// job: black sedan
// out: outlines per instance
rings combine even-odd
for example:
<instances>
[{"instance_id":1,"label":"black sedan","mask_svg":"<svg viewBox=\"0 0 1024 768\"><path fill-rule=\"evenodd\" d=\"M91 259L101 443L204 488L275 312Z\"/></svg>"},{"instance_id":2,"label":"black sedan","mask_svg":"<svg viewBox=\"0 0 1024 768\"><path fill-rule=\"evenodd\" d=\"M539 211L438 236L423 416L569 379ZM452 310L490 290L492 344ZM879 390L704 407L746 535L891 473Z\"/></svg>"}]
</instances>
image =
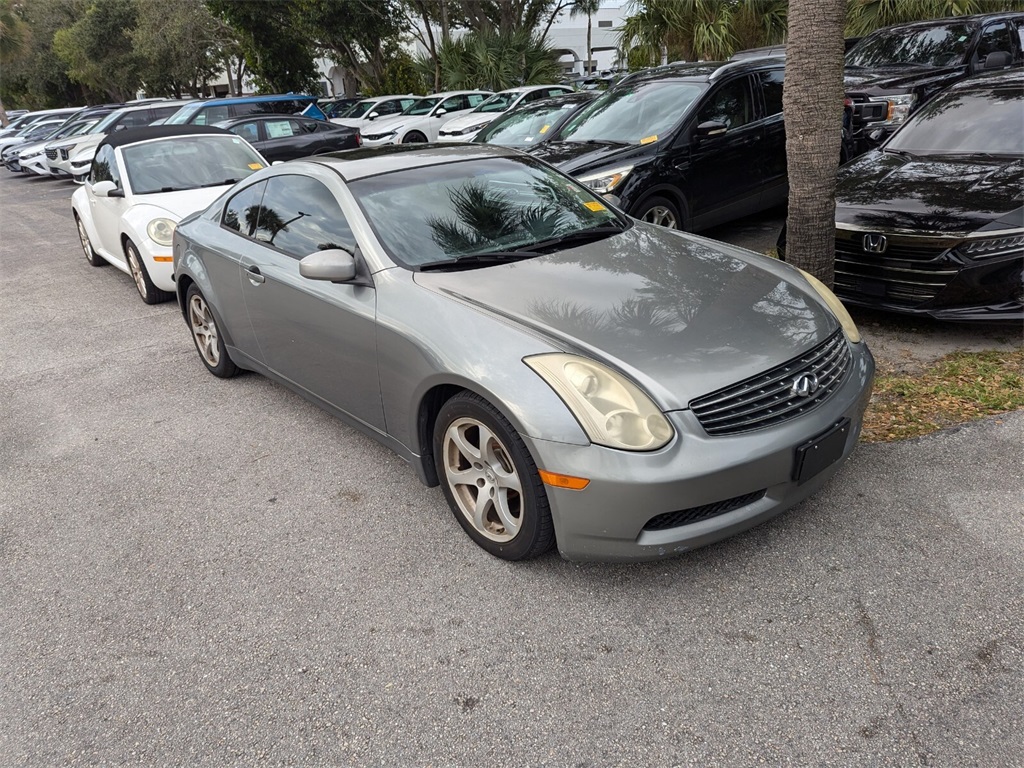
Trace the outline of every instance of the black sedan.
<instances>
[{"instance_id":1,"label":"black sedan","mask_svg":"<svg viewBox=\"0 0 1024 768\"><path fill-rule=\"evenodd\" d=\"M883 147L841 167L837 193L835 292L847 303L950 320L1024 320L1024 205L1024 132L1020 129L1024 108L1024 71L1013 70L961 81L923 106Z\"/></svg>"},{"instance_id":2,"label":"black sedan","mask_svg":"<svg viewBox=\"0 0 1024 768\"><path fill-rule=\"evenodd\" d=\"M227 130L244 138L270 162L283 161L340 150L361 147L361 137L358 129L338 125L328 122L296 115L269 114L265 115L249 115L218 122L216 126Z\"/></svg>"}]
</instances>

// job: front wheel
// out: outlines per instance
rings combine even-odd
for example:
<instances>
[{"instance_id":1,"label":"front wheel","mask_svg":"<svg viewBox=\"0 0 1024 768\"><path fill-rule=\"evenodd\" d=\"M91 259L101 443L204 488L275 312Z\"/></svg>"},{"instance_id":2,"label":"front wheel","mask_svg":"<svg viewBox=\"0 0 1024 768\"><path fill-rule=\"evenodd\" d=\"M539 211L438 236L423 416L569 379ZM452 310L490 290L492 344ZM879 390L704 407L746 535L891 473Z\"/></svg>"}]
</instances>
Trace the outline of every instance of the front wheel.
<instances>
[{"instance_id":1,"label":"front wheel","mask_svg":"<svg viewBox=\"0 0 1024 768\"><path fill-rule=\"evenodd\" d=\"M105 265L106 261L99 256L92 247L88 234L83 223L76 213L75 218L77 226L81 245L86 259L89 264L96 267Z\"/></svg>"},{"instance_id":2,"label":"front wheel","mask_svg":"<svg viewBox=\"0 0 1024 768\"><path fill-rule=\"evenodd\" d=\"M683 229L683 222L678 208L675 203L665 197L659 196L653 196L642 202L635 210L632 215L636 218L649 223L672 229Z\"/></svg>"},{"instance_id":3,"label":"front wheel","mask_svg":"<svg viewBox=\"0 0 1024 768\"><path fill-rule=\"evenodd\" d=\"M427 142L427 137L422 133L418 131L411 131L402 138L402 143L423 143Z\"/></svg>"},{"instance_id":4,"label":"front wheel","mask_svg":"<svg viewBox=\"0 0 1024 768\"><path fill-rule=\"evenodd\" d=\"M230 378L238 373L239 369L228 356L224 342L213 313L204 296L196 286L192 284L186 293L186 317L197 350L203 363L212 374L220 378Z\"/></svg>"},{"instance_id":5,"label":"front wheel","mask_svg":"<svg viewBox=\"0 0 1024 768\"><path fill-rule=\"evenodd\" d=\"M520 436L499 411L477 395L464 392L451 398L442 408L435 423L433 445L435 463L444 494L458 522L474 541L492 555L507 560L522 560L536 557L551 549L555 539L548 499L534 462Z\"/></svg>"},{"instance_id":6,"label":"front wheel","mask_svg":"<svg viewBox=\"0 0 1024 768\"><path fill-rule=\"evenodd\" d=\"M155 304L164 302L173 298L173 294L159 288L152 282L142 258L132 240L127 240L124 247L126 260L132 277L143 301L147 304Z\"/></svg>"}]
</instances>

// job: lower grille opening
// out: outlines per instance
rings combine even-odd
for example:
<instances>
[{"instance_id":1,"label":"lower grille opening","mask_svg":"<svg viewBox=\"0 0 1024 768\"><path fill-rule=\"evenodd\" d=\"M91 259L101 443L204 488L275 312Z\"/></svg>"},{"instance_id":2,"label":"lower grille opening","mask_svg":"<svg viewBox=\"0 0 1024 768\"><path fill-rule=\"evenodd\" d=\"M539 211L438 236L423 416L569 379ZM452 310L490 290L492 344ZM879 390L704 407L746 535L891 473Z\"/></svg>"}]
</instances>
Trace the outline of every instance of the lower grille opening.
<instances>
[{"instance_id":1,"label":"lower grille opening","mask_svg":"<svg viewBox=\"0 0 1024 768\"><path fill-rule=\"evenodd\" d=\"M646 523L643 530L652 531L669 529L706 520L735 510L759 500L766 495L766 488L762 490L714 503L672 512L664 513L654 517Z\"/></svg>"}]
</instances>

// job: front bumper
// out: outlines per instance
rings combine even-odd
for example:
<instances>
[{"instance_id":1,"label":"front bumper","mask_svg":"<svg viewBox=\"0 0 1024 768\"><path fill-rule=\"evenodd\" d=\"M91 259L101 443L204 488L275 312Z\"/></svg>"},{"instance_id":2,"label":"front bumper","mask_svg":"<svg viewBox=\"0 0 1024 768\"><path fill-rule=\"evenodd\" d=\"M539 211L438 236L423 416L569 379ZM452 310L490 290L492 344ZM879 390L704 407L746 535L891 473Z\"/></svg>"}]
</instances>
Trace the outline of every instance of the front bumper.
<instances>
[{"instance_id":1,"label":"front bumper","mask_svg":"<svg viewBox=\"0 0 1024 768\"><path fill-rule=\"evenodd\" d=\"M547 487L559 551L568 560L640 561L664 558L714 543L773 518L814 493L836 473L855 448L870 395L875 363L865 344L852 345L854 361L844 383L832 397L813 411L777 426L726 437L708 437L690 410L667 413L678 435L665 449L648 453L632 453L595 446L578 446L523 437L540 468L592 480L582 492ZM845 419L851 422L839 459L800 485L793 480L796 449ZM751 500L700 521L668 528L646 528L655 517L698 507L712 507L747 495Z\"/></svg>"}]
</instances>

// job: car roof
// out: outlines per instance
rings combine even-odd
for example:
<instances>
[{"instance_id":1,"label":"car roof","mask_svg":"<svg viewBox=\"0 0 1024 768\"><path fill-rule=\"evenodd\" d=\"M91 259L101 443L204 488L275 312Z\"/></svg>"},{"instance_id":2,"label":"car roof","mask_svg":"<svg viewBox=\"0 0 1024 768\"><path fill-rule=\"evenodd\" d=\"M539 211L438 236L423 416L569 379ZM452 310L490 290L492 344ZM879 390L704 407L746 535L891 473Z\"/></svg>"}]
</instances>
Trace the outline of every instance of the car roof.
<instances>
[{"instance_id":1,"label":"car roof","mask_svg":"<svg viewBox=\"0 0 1024 768\"><path fill-rule=\"evenodd\" d=\"M600 91L575 91L535 101L525 105L518 107L513 111L508 112L507 114L515 114L521 112L526 112L568 104L583 104L597 99L604 92Z\"/></svg>"},{"instance_id":2,"label":"car roof","mask_svg":"<svg viewBox=\"0 0 1024 768\"><path fill-rule=\"evenodd\" d=\"M785 61L784 56L761 56L721 62L683 62L656 67L650 70L633 73L614 85L609 90L625 86L630 86L642 81L646 82L665 79L687 80L697 82L714 82L727 74L735 73L739 74L784 67Z\"/></svg>"},{"instance_id":3,"label":"car roof","mask_svg":"<svg viewBox=\"0 0 1024 768\"><path fill-rule=\"evenodd\" d=\"M210 126L182 125L160 125L156 126L148 126L119 131L107 135L105 139L97 146L97 153L102 146L118 147L156 139L193 135L210 134L229 136L237 139L238 137L228 131Z\"/></svg>"},{"instance_id":4,"label":"car roof","mask_svg":"<svg viewBox=\"0 0 1024 768\"><path fill-rule=\"evenodd\" d=\"M502 157L523 157L522 153L496 145L476 144L443 144L403 144L361 148L318 155L305 160L333 168L345 181L350 181L396 171L444 164L458 161Z\"/></svg>"},{"instance_id":5,"label":"car roof","mask_svg":"<svg viewBox=\"0 0 1024 768\"><path fill-rule=\"evenodd\" d=\"M944 93L954 93L990 91L993 87L1018 91L1024 86L1024 70L1019 69L1001 70L978 74L955 83L947 88Z\"/></svg>"},{"instance_id":6,"label":"car roof","mask_svg":"<svg viewBox=\"0 0 1024 768\"><path fill-rule=\"evenodd\" d=\"M1001 12L955 16L949 16L933 19L895 24L880 28L871 33L914 28L924 28L942 26L955 22L982 23L986 21L1005 19L1024 19L1024 12L1005 11Z\"/></svg>"},{"instance_id":7,"label":"car roof","mask_svg":"<svg viewBox=\"0 0 1024 768\"><path fill-rule=\"evenodd\" d=\"M212 105L258 103L265 102L296 100L310 100L317 101L317 97L307 94L290 94L273 94L258 96L236 97L223 97L207 99L198 99L188 100L180 102L183 105Z\"/></svg>"},{"instance_id":8,"label":"car roof","mask_svg":"<svg viewBox=\"0 0 1024 768\"><path fill-rule=\"evenodd\" d=\"M424 98L445 98L457 95L484 94L489 95L494 92L484 89L479 89L475 90L457 90L433 93Z\"/></svg>"},{"instance_id":9,"label":"car roof","mask_svg":"<svg viewBox=\"0 0 1024 768\"><path fill-rule=\"evenodd\" d=\"M116 111L121 113L147 110L155 106L180 106L189 103L187 100L172 101L150 102L143 104L132 104L117 107L110 111Z\"/></svg>"}]
</instances>

